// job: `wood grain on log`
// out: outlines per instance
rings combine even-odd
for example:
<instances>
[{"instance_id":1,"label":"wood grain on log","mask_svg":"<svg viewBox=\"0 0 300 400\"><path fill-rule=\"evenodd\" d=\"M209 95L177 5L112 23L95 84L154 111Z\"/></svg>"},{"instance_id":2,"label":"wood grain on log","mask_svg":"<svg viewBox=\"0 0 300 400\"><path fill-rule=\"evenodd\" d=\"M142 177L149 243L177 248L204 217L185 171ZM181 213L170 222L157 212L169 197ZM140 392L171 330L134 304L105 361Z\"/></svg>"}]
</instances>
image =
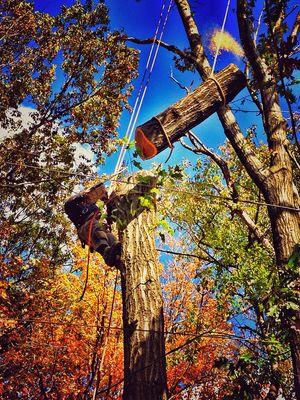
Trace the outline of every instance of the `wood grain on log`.
<instances>
[{"instance_id":1,"label":"wood grain on log","mask_svg":"<svg viewBox=\"0 0 300 400\"><path fill-rule=\"evenodd\" d=\"M223 95L226 103L232 101L237 94L246 86L246 80L244 75L234 64L230 64L229 66L214 75L214 79L208 79L192 92L174 104L158 115L137 128L136 133L136 145L140 150L142 159L148 159L170 146L168 140L172 143L178 140L194 127L206 119L224 105ZM142 138L143 135L149 142L149 148L143 147ZM153 147L151 149L151 142Z\"/></svg>"}]
</instances>

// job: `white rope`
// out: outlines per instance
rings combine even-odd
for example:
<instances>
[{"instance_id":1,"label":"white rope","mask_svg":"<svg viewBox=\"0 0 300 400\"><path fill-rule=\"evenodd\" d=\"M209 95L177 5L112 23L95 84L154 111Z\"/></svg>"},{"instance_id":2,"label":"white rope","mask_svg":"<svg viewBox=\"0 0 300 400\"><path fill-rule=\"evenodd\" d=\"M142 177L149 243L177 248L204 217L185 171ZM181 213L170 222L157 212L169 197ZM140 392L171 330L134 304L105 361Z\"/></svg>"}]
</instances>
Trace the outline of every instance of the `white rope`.
<instances>
[{"instance_id":1,"label":"white rope","mask_svg":"<svg viewBox=\"0 0 300 400\"><path fill-rule=\"evenodd\" d=\"M143 89L142 85L143 81L142 81L137 99L136 100L133 112L131 116L129 124L127 129L125 135L126 142L129 142L132 136L141 108L150 80L153 71L161 41L166 25L168 18L173 2L173 0L169 0L169 4L158 40L158 44L157 44L148 74L148 77ZM117 163L115 169L115 173L117 173L123 162L126 153L127 147L127 143L124 143L122 146ZM151 57L153 50L157 37L161 19L165 6L164 2L162 9L152 45L148 58L146 68L149 66ZM143 80L146 75L144 72ZM141 92L142 94L140 98Z\"/></svg>"},{"instance_id":2,"label":"white rope","mask_svg":"<svg viewBox=\"0 0 300 400\"><path fill-rule=\"evenodd\" d=\"M127 146L126 139L128 138L129 134L136 111L139 102L143 87L143 84L145 80L151 59L155 44L155 41L157 37L161 23L164 9L166 4L166 0L162 3L162 7L161 11L154 36L154 40L150 49L150 51L148 55L147 61L142 79L137 96L135 102L134 106L126 132L124 136L125 141L122 146L119 155L116 165L114 173L118 173L117 172L121 165L122 161L121 162L122 156Z\"/></svg>"},{"instance_id":3,"label":"white rope","mask_svg":"<svg viewBox=\"0 0 300 400\"><path fill-rule=\"evenodd\" d=\"M166 0L165 0L162 5L161 11L154 36L152 45L148 56L146 65L142 80L139 89L135 102L134 106L126 132L124 136L124 142L121 148L114 172L114 175L118 175L120 169L124 159L126 152L128 144L131 138L143 103L145 95L147 91L156 60L162 38L166 25L173 2L173 0L169 0L169 4L162 27L152 61L151 60L152 55L160 27L164 10L166 5ZM211 75L213 76L216 65L218 57L221 44L222 37L225 27L228 15L231 0L228 0L221 29L221 32L217 46L214 58ZM148 71L148 78L143 88L143 85L147 74ZM150 62L151 63L150 70L149 68Z\"/></svg>"},{"instance_id":4,"label":"white rope","mask_svg":"<svg viewBox=\"0 0 300 400\"><path fill-rule=\"evenodd\" d=\"M136 114L132 114L132 118L133 122L130 127L128 127L126 138L128 143L132 136L135 126L137 120L139 115L144 98L149 84L150 80L154 67L158 52L160 46L160 42L162 38L166 25L171 8L173 1L174 0L170 0L168 9L165 18L160 35L158 41L159 42L156 48L154 55L148 74L148 78L144 87L141 99L140 100ZM125 142L122 147L116 168L117 171L121 166L123 162L126 152L127 148L127 144ZM155 40L153 39L152 48L155 44ZM163 8L161 14L161 16L163 12ZM157 28L156 32L159 30ZM156 39L158 37L153 38ZM150 55L149 60L150 62ZM163 7L164 9L164 4ZM142 85L141 88L142 90Z\"/></svg>"},{"instance_id":5,"label":"white rope","mask_svg":"<svg viewBox=\"0 0 300 400\"><path fill-rule=\"evenodd\" d=\"M144 88L143 94L141 100L141 102L138 109L137 115L136 115L132 129L130 133L130 138L131 138L137 119L139 115L140 111L146 92L147 91L151 76L155 63L160 46L160 44L166 25L168 17L173 1L174 0L170 0L170 1L167 13L165 19L163 27L159 38L159 42L156 48L156 49L152 63L149 74L148 79Z\"/></svg>"},{"instance_id":6,"label":"white rope","mask_svg":"<svg viewBox=\"0 0 300 400\"><path fill-rule=\"evenodd\" d=\"M227 18L230 5L231 0L228 0L222 25L221 32L217 46L214 58L211 75L213 76L216 65L217 59L218 57L221 44L222 37L224 30Z\"/></svg>"}]
</instances>

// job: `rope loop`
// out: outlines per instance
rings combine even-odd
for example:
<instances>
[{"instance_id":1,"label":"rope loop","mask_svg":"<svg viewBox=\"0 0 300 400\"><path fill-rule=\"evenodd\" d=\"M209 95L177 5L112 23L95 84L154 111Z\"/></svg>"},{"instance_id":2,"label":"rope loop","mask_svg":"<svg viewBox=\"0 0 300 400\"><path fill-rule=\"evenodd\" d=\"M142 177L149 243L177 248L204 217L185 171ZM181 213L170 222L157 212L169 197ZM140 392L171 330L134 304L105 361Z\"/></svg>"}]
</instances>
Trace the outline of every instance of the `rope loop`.
<instances>
[{"instance_id":1,"label":"rope loop","mask_svg":"<svg viewBox=\"0 0 300 400\"><path fill-rule=\"evenodd\" d=\"M86 267L86 276L82 293L78 301L80 301L79 302L83 300L87 287L89 275L90 256L91 252L91 246L92 242L91 238L92 234L92 230L93 224L98 214L98 211L95 211L90 219L88 227L88 241L87 239L88 251Z\"/></svg>"},{"instance_id":2,"label":"rope loop","mask_svg":"<svg viewBox=\"0 0 300 400\"><path fill-rule=\"evenodd\" d=\"M154 117L152 118L157 121L161 128L163 133L164 133L166 139L169 147L173 150L174 148L173 144L172 144L168 135L162 123L159 119L160 118Z\"/></svg>"},{"instance_id":3,"label":"rope loop","mask_svg":"<svg viewBox=\"0 0 300 400\"><path fill-rule=\"evenodd\" d=\"M210 80L214 81L218 89L218 91L221 97L223 103L223 107L227 106L226 105L226 97L224 92L220 84L216 78L215 77L215 76L210 75L207 79L207 80L211 79Z\"/></svg>"}]
</instances>

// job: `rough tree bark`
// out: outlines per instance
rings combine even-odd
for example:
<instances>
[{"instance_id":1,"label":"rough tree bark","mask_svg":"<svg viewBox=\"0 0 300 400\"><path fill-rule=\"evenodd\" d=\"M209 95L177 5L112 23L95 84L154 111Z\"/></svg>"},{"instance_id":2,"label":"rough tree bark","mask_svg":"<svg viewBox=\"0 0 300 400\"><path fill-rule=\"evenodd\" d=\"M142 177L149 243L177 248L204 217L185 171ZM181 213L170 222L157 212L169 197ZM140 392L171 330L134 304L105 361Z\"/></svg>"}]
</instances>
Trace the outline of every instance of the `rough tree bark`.
<instances>
[{"instance_id":1,"label":"rough tree bark","mask_svg":"<svg viewBox=\"0 0 300 400\"><path fill-rule=\"evenodd\" d=\"M172 144L194 127L206 119L220 108L223 104L223 95L226 103L231 101L246 85L246 80L244 75L233 63L221 71L214 75L214 79L208 79L192 92L176 103L158 115L137 128L136 133L137 147L139 143L138 137L141 132L154 144L158 152L160 152L169 146L167 136ZM146 156L142 150L142 158L152 158Z\"/></svg>"},{"instance_id":2,"label":"rough tree bark","mask_svg":"<svg viewBox=\"0 0 300 400\"><path fill-rule=\"evenodd\" d=\"M287 150L287 125L281 111L279 96L276 78L272 74L265 61L258 53L253 40L249 20L248 2L244 0L237 0L237 7L238 22L241 41L254 76L258 84L262 100L263 113L269 150L271 155L269 168L267 170L267 177L261 185L261 189L267 202L273 204L296 208L299 203L299 196L295 196L292 167L291 160ZM296 211L268 207L277 266L279 274L285 275L287 263L296 245L300 243L300 212ZM290 346L294 372L295 391L298 400L300 397L300 311L291 311L285 315L289 321L283 321L283 325L288 329ZM267 10L269 6L268 0L266 6Z\"/></svg>"},{"instance_id":3,"label":"rough tree bark","mask_svg":"<svg viewBox=\"0 0 300 400\"><path fill-rule=\"evenodd\" d=\"M155 184L156 179L150 176L146 177L144 183L139 184L136 175L126 186L117 190L119 197L115 202L113 215L119 226L119 237L122 244L122 254L120 263L123 306L124 345L124 385L123 400L167 400L166 364L165 353L163 307L163 302L159 278L159 263L154 241L155 207L149 209L141 206L140 197L148 193Z\"/></svg>"}]
</instances>

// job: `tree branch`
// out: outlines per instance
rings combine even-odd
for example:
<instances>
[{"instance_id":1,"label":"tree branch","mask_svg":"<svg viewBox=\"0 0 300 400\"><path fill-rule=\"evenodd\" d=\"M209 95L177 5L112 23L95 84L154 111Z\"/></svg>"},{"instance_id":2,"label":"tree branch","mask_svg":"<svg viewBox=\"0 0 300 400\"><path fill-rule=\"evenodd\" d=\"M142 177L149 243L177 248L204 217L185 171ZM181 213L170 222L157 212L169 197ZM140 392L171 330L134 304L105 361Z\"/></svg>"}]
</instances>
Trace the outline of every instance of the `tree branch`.
<instances>
[{"instance_id":1,"label":"tree branch","mask_svg":"<svg viewBox=\"0 0 300 400\"><path fill-rule=\"evenodd\" d=\"M218 115L223 127L225 134L230 142L248 173L258 186L262 185L266 175L262 164L255 154L251 147L244 137L237 123L233 114L228 106L222 108L218 111ZM195 22L194 18L187 0L175 0L179 12L191 47L195 67L203 80L207 79L211 74L212 70L204 51L202 43L202 39Z\"/></svg>"},{"instance_id":2,"label":"tree branch","mask_svg":"<svg viewBox=\"0 0 300 400\"><path fill-rule=\"evenodd\" d=\"M260 13L258 20L257 25L254 36L254 43L256 46L257 37L260 29L261 23L262 18L265 6L264 5Z\"/></svg>"},{"instance_id":3,"label":"tree branch","mask_svg":"<svg viewBox=\"0 0 300 400\"><path fill-rule=\"evenodd\" d=\"M281 20L279 17L273 29L272 27L272 20L270 8L270 4L268 0L266 0L266 11L268 22L270 26L269 31L270 29L270 34L273 44L277 58L279 75L284 95L289 111L291 120L291 124L293 135L299 151L300 151L300 145L297 136L297 130L293 114L291 103L287 92L286 85L284 79L284 73L282 64L282 60L284 56L281 51L278 45L276 40L275 33L278 28L277 23Z\"/></svg>"},{"instance_id":4,"label":"tree branch","mask_svg":"<svg viewBox=\"0 0 300 400\"><path fill-rule=\"evenodd\" d=\"M200 140L194 133L190 131L189 133L189 137L194 147L189 146L181 141L184 147L187 148L195 153L200 153L208 156L218 165L221 170L234 203L238 204L239 194L235 186L235 183L233 179L227 162L218 155L204 145ZM273 252L274 250L271 243L265 236L265 235L253 220L247 212L239 207L233 209L229 206L231 209L249 229L249 232L251 232L259 243L260 243L269 251Z\"/></svg>"},{"instance_id":5,"label":"tree branch","mask_svg":"<svg viewBox=\"0 0 300 400\"><path fill-rule=\"evenodd\" d=\"M173 45L164 42L158 39L152 38L144 39L140 39L133 37L122 36L123 40L138 44L150 44L154 43L158 44L162 47L169 51L174 53L181 57L186 59L190 62L194 63L195 62L194 58L185 51L184 51Z\"/></svg>"},{"instance_id":6,"label":"tree branch","mask_svg":"<svg viewBox=\"0 0 300 400\"><path fill-rule=\"evenodd\" d=\"M287 40L288 45L292 48L291 49L297 44L297 38L300 31L300 12L298 12L298 13L295 20L290 34Z\"/></svg>"},{"instance_id":7,"label":"tree branch","mask_svg":"<svg viewBox=\"0 0 300 400\"><path fill-rule=\"evenodd\" d=\"M172 68L171 69L170 73L170 77L181 89L185 90L188 95L190 93L190 89L186 86L185 86L178 81L174 76Z\"/></svg>"},{"instance_id":8,"label":"tree branch","mask_svg":"<svg viewBox=\"0 0 300 400\"><path fill-rule=\"evenodd\" d=\"M281 108L279 102L279 98L276 78L264 59L259 56L252 37L251 28L251 24L249 24L249 12L247 0L237 0L237 13L240 37L246 55L252 68L254 77L258 84L262 99L264 119L264 125L268 141L269 148L271 153L270 168L264 171L266 178L276 171L279 166L284 166L286 171L291 171L290 161L284 147L286 141L287 127L285 119L283 118ZM269 32L271 36L273 35L272 26L269 26ZM266 0L266 11L267 13L270 3ZM259 189L264 189L263 185Z\"/></svg>"},{"instance_id":9,"label":"tree branch","mask_svg":"<svg viewBox=\"0 0 300 400\"><path fill-rule=\"evenodd\" d=\"M263 59L261 59L257 51L254 40L252 36L252 32L251 25L249 22L249 14L247 8L247 0L237 0L237 14L241 43L243 47L246 56L249 61L252 68L256 80L260 82L266 81L266 75L267 67Z\"/></svg>"}]
</instances>

